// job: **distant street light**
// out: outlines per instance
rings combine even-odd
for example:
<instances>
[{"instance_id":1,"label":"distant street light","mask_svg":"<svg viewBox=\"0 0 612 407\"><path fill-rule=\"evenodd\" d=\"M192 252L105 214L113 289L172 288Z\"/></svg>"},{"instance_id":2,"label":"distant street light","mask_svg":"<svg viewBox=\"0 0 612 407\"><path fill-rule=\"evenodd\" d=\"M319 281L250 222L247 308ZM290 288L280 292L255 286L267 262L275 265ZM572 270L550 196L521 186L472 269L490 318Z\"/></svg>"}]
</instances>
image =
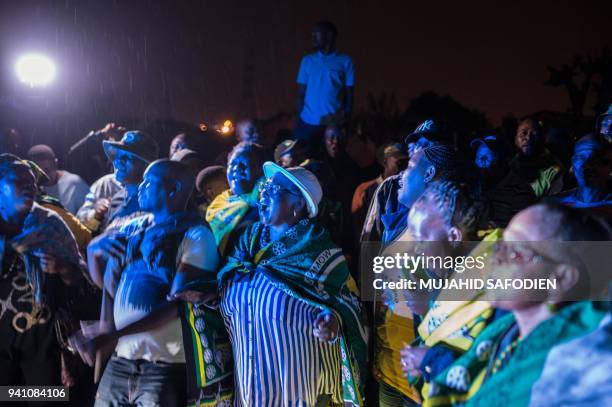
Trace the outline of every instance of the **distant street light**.
<instances>
[{"instance_id":1,"label":"distant street light","mask_svg":"<svg viewBox=\"0 0 612 407\"><path fill-rule=\"evenodd\" d=\"M219 130L222 135L229 135L233 130L233 123L229 120L225 120L223 124L220 128Z\"/></svg>"},{"instance_id":2,"label":"distant street light","mask_svg":"<svg viewBox=\"0 0 612 407\"><path fill-rule=\"evenodd\" d=\"M19 58L16 63L15 69L18 79L22 82L27 84L31 87L44 86L49 84L54 79L56 71L54 63L46 56L38 54L28 54Z\"/></svg>"}]
</instances>

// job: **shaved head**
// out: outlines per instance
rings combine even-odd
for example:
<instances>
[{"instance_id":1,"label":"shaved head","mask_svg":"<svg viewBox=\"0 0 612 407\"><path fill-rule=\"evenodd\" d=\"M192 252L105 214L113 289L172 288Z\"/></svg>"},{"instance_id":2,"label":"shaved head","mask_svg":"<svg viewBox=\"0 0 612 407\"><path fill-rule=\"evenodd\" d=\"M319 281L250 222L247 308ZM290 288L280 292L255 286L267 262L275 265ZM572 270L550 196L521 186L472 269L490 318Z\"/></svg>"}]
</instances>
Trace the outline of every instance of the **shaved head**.
<instances>
[{"instance_id":1,"label":"shaved head","mask_svg":"<svg viewBox=\"0 0 612 407\"><path fill-rule=\"evenodd\" d=\"M191 168L184 164L176 161L172 161L168 159L161 159L155 161L149 165L144 174L144 178L139 188L139 202L142 209L153 212L163 209L174 211L185 209L195 187L195 177Z\"/></svg>"},{"instance_id":2,"label":"shaved head","mask_svg":"<svg viewBox=\"0 0 612 407\"><path fill-rule=\"evenodd\" d=\"M166 159L162 159L152 162L146 172L153 171L165 180L169 182L179 182L182 186L182 190L188 192L190 195L195 187L195 177L190 167L183 163Z\"/></svg>"},{"instance_id":3,"label":"shaved head","mask_svg":"<svg viewBox=\"0 0 612 407\"><path fill-rule=\"evenodd\" d=\"M518 213L512 220L513 225L511 224L506 228L516 232L517 240L543 240L566 241L605 241L610 239L610 231L604 222L585 211L561 205L546 203L541 203L530 207Z\"/></svg>"}]
</instances>

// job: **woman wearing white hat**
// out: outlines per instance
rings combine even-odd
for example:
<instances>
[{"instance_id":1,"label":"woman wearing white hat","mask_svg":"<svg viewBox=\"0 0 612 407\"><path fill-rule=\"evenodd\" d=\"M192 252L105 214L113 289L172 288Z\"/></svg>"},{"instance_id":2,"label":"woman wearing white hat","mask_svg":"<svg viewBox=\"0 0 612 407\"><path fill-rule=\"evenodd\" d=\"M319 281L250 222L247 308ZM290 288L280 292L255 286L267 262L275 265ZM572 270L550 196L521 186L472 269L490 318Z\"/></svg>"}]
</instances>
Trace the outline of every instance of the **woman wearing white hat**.
<instances>
[{"instance_id":1,"label":"woman wearing white hat","mask_svg":"<svg viewBox=\"0 0 612 407\"><path fill-rule=\"evenodd\" d=\"M221 311L229 332L235 357L236 405L294 405L305 406L346 404L351 405L362 405L360 372L365 373L366 344L356 286L350 275L342 252L332 243L327 232L314 222L322 194L319 182L311 172L301 167L285 169L268 161L262 168L267 180L262 186L259 207L261 221L249 226L237 243L219 275L222 294Z\"/></svg>"}]
</instances>

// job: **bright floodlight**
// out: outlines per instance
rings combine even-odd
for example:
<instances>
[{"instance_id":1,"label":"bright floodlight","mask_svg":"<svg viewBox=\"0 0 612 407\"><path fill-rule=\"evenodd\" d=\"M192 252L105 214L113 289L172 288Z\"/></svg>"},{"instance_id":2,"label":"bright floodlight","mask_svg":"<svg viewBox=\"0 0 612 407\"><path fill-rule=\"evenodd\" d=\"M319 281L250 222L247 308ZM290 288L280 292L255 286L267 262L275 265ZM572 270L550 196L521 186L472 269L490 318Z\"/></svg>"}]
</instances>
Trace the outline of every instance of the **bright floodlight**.
<instances>
[{"instance_id":1,"label":"bright floodlight","mask_svg":"<svg viewBox=\"0 0 612 407\"><path fill-rule=\"evenodd\" d=\"M39 54L28 54L19 58L15 66L16 73L20 81L27 84L32 87L39 86L43 86L48 84L55 78L55 67L52 61L48 58Z\"/></svg>"}]
</instances>

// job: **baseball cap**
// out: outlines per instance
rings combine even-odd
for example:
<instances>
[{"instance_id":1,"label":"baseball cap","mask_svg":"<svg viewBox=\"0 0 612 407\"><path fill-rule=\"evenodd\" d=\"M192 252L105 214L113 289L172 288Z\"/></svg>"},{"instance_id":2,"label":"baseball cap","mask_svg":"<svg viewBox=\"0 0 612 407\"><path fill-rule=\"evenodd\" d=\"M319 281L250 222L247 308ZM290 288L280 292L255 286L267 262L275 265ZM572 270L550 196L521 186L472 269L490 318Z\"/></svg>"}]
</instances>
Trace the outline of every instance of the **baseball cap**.
<instances>
[{"instance_id":1,"label":"baseball cap","mask_svg":"<svg viewBox=\"0 0 612 407\"><path fill-rule=\"evenodd\" d=\"M404 139L405 143L407 144L416 142L421 136L431 141L443 142L449 140L451 136L451 133L447 123L445 121L430 119L428 119L417 126L417 128Z\"/></svg>"},{"instance_id":2,"label":"baseball cap","mask_svg":"<svg viewBox=\"0 0 612 407\"><path fill-rule=\"evenodd\" d=\"M289 140L285 140L276 146L274 150L274 159L277 163L283 155L290 152L298 144L298 140L294 140L288 139Z\"/></svg>"},{"instance_id":3,"label":"baseball cap","mask_svg":"<svg viewBox=\"0 0 612 407\"><path fill-rule=\"evenodd\" d=\"M494 135L486 135L486 136L472 140L470 144L470 147L475 150L479 148L482 145L486 145L489 149L498 154L502 157L506 157L508 150L506 143L501 140L498 136Z\"/></svg>"}]
</instances>

